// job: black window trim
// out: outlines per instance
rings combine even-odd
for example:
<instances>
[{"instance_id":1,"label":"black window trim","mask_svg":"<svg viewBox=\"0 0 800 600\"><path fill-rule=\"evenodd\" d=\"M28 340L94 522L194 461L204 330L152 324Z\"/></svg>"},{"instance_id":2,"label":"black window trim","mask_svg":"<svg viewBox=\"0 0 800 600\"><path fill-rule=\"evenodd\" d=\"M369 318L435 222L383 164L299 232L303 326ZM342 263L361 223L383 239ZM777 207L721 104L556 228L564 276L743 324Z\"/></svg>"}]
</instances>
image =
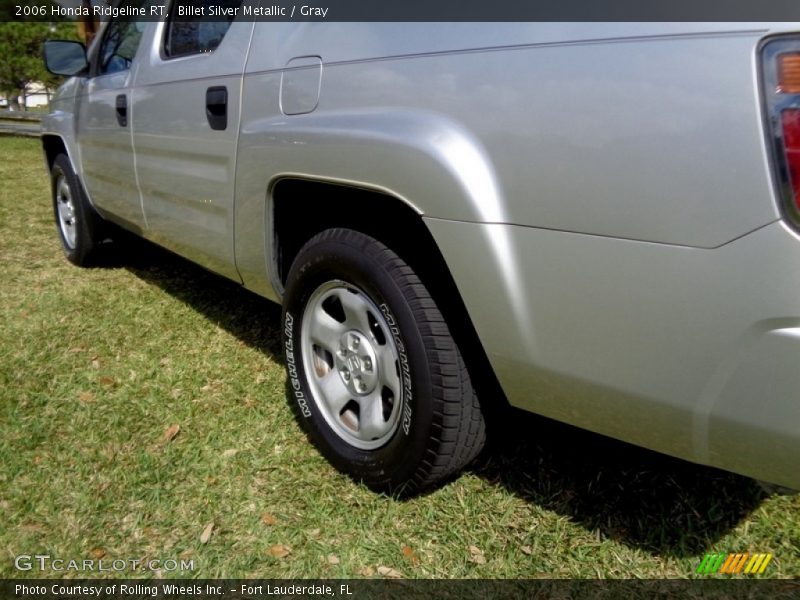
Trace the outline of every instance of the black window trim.
<instances>
[{"instance_id":1,"label":"black window trim","mask_svg":"<svg viewBox=\"0 0 800 600\"><path fill-rule=\"evenodd\" d=\"M113 17L105 22L98 36L91 44L87 58L89 65L89 78L102 77L122 73L130 72L131 66L126 69L109 73L100 73L101 54L101 50L108 34L111 24L124 19L117 17ZM116 7L123 1L121 0L112 0L111 6ZM139 56L139 50L140 44L137 48L136 55L133 60L135 61L137 56ZM132 67L133 61L130 62Z\"/></svg>"},{"instance_id":2,"label":"black window trim","mask_svg":"<svg viewBox=\"0 0 800 600\"><path fill-rule=\"evenodd\" d=\"M214 54L227 36L227 30L217 46L213 50L206 52L198 51L174 55L167 55L167 42L171 24L173 23L174 14L172 9L179 0L169 0L168 19L164 20L158 48L160 59L165 62L196 57L208 57ZM231 25L238 20L238 16L229 22Z\"/></svg>"}]
</instances>

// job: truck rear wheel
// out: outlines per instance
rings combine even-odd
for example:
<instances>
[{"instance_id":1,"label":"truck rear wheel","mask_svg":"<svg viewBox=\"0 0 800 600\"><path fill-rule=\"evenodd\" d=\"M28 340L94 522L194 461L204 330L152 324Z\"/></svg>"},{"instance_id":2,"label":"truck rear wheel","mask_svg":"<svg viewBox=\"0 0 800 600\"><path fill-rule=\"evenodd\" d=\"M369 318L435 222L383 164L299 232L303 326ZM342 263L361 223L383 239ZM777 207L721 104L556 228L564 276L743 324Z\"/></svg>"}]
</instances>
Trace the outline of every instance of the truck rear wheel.
<instances>
[{"instance_id":1,"label":"truck rear wheel","mask_svg":"<svg viewBox=\"0 0 800 600\"><path fill-rule=\"evenodd\" d=\"M461 354L428 290L404 260L379 241L352 229L329 229L313 237L300 251L289 272L283 309L283 334L292 405L311 440L335 467L378 491L396 495L409 495L457 472L476 456L485 442L485 421Z\"/></svg>"}]
</instances>

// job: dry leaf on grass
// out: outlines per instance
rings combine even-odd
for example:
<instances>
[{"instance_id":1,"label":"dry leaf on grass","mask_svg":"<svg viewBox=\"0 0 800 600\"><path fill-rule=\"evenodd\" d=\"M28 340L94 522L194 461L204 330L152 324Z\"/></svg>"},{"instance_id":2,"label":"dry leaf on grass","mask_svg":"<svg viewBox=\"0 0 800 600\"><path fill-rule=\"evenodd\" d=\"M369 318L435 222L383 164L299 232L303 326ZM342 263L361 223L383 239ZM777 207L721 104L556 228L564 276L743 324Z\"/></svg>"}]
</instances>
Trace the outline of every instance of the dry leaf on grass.
<instances>
[{"instance_id":1,"label":"dry leaf on grass","mask_svg":"<svg viewBox=\"0 0 800 600\"><path fill-rule=\"evenodd\" d=\"M232 457L238 453L238 449L231 448L226 450L222 453L222 457L224 458L228 458Z\"/></svg>"},{"instance_id":2,"label":"dry leaf on grass","mask_svg":"<svg viewBox=\"0 0 800 600\"><path fill-rule=\"evenodd\" d=\"M268 554L277 558L283 558L291 554L292 549L288 545L280 544L275 544L268 549Z\"/></svg>"},{"instance_id":3,"label":"dry leaf on grass","mask_svg":"<svg viewBox=\"0 0 800 600\"><path fill-rule=\"evenodd\" d=\"M314 538L319 536L322 530L318 529L312 529L307 531L307 535L310 537Z\"/></svg>"},{"instance_id":4,"label":"dry leaf on grass","mask_svg":"<svg viewBox=\"0 0 800 600\"><path fill-rule=\"evenodd\" d=\"M93 558L98 560L101 559L106 556L107 553L106 550L100 547L98 547L93 549L90 553Z\"/></svg>"},{"instance_id":5,"label":"dry leaf on grass","mask_svg":"<svg viewBox=\"0 0 800 600\"><path fill-rule=\"evenodd\" d=\"M520 548L523 553L527 555L531 555L533 552L531 547L529 546L523 546Z\"/></svg>"},{"instance_id":6,"label":"dry leaf on grass","mask_svg":"<svg viewBox=\"0 0 800 600\"><path fill-rule=\"evenodd\" d=\"M222 382L217 380L213 380L208 382L203 386L199 389L203 392L210 392L215 391L221 387Z\"/></svg>"},{"instance_id":7,"label":"dry leaf on grass","mask_svg":"<svg viewBox=\"0 0 800 600\"><path fill-rule=\"evenodd\" d=\"M410 561L411 561L412 565L416 566L419 562L419 558L412 548L406 545L407 546L403 546L401 550L404 557Z\"/></svg>"},{"instance_id":8,"label":"dry leaf on grass","mask_svg":"<svg viewBox=\"0 0 800 600\"><path fill-rule=\"evenodd\" d=\"M276 525L278 523L278 519L273 515L269 513L264 513L261 515L261 519L264 524L270 526Z\"/></svg>"},{"instance_id":9,"label":"dry leaf on grass","mask_svg":"<svg viewBox=\"0 0 800 600\"><path fill-rule=\"evenodd\" d=\"M365 577L371 577L375 574L375 570L371 567L367 566L368 567L361 567L355 570L356 574Z\"/></svg>"},{"instance_id":10,"label":"dry leaf on grass","mask_svg":"<svg viewBox=\"0 0 800 600\"><path fill-rule=\"evenodd\" d=\"M392 578L401 578L404 576L400 572L392 568L384 566L379 566L377 570L378 574L382 575L383 577Z\"/></svg>"},{"instance_id":11,"label":"dry leaf on grass","mask_svg":"<svg viewBox=\"0 0 800 600\"><path fill-rule=\"evenodd\" d=\"M84 402L90 402L94 401L94 396L92 393L88 392L81 392L78 397L79 401Z\"/></svg>"},{"instance_id":12,"label":"dry leaf on grass","mask_svg":"<svg viewBox=\"0 0 800 600\"><path fill-rule=\"evenodd\" d=\"M480 565L486 564L486 559L484 554L482 550L475 546L469 546L470 557L470 561Z\"/></svg>"},{"instance_id":13,"label":"dry leaf on grass","mask_svg":"<svg viewBox=\"0 0 800 600\"><path fill-rule=\"evenodd\" d=\"M209 522L203 531L200 537L200 544L206 544L209 540L212 534L214 527L214 522Z\"/></svg>"},{"instance_id":14,"label":"dry leaf on grass","mask_svg":"<svg viewBox=\"0 0 800 600\"><path fill-rule=\"evenodd\" d=\"M327 562L331 565L338 565L340 564L340 560L338 556L331 554L327 556Z\"/></svg>"},{"instance_id":15,"label":"dry leaf on grass","mask_svg":"<svg viewBox=\"0 0 800 600\"><path fill-rule=\"evenodd\" d=\"M113 378L106 376L104 376L99 378L99 383L104 386L112 386L116 383L115 382Z\"/></svg>"},{"instance_id":16,"label":"dry leaf on grass","mask_svg":"<svg viewBox=\"0 0 800 600\"><path fill-rule=\"evenodd\" d=\"M181 429L179 424L173 424L165 430L162 436L162 443L165 444L173 440L179 433Z\"/></svg>"}]
</instances>

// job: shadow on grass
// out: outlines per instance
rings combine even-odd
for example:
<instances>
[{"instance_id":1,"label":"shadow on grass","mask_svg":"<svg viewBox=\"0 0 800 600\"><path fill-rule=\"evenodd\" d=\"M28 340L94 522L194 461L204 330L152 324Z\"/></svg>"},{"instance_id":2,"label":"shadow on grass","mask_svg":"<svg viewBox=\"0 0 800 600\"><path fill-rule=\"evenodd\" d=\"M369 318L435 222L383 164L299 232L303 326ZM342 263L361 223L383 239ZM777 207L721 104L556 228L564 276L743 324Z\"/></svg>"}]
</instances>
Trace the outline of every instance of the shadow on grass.
<instances>
[{"instance_id":1,"label":"shadow on grass","mask_svg":"<svg viewBox=\"0 0 800 600\"><path fill-rule=\"evenodd\" d=\"M122 246L111 245L96 265L97 268L124 268L139 278L161 289L205 316L208 320L221 327L249 346L267 355L278 362L282 362L280 319L281 307L245 289L241 285L206 270L156 245L141 239L126 239Z\"/></svg>"},{"instance_id":2,"label":"shadow on grass","mask_svg":"<svg viewBox=\"0 0 800 600\"><path fill-rule=\"evenodd\" d=\"M571 518L588 529L627 545L661 556L688 557L712 550L727 551L714 545L758 506L767 495L753 479L687 462L515 409L508 409L507 427L500 441L495 435L490 448L471 469L475 474L530 502Z\"/></svg>"},{"instance_id":3,"label":"shadow on grass","mask_svg":"<svg viewBox=\"0 0 800 600\"><path fill-rule=\"evenodd\" d=\"M766 495L754 480L675 459L524 412L510 409L502 412L502 432L471 469L475 474L529 502L569 517L582 526L621 543L661 556L693 556L714 548L716 542L758 506ZM276 360L281 360L280 307L231 282L208 272L179 257L144 241L136 241L123 253L114 253L99 267L123 267L141 279L156 286L191 307L250 346Z\"/></svg>"}]
</instances>

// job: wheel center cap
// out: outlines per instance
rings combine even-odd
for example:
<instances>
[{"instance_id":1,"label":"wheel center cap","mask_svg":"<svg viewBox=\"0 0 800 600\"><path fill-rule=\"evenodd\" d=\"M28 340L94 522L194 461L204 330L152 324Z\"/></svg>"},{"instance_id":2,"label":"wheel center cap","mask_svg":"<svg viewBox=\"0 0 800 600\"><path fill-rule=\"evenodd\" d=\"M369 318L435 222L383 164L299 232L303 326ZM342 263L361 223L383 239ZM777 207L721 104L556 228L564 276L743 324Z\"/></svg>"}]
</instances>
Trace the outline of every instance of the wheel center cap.
<instances>
[{"instance_id":1,"label":"wheel center cap","mask_svg":"<svg viewBox=\"0 0 800 600\"><path fill-rule=\"evenodd\" d=\"M368 338L356 330L350 330L340 337L338 350L335 357L335 365L342 381L349 391L355 395L361 396L369 394L376 388L378 380L378 367L374 350Z\"/></svg>"}]
</instances>

